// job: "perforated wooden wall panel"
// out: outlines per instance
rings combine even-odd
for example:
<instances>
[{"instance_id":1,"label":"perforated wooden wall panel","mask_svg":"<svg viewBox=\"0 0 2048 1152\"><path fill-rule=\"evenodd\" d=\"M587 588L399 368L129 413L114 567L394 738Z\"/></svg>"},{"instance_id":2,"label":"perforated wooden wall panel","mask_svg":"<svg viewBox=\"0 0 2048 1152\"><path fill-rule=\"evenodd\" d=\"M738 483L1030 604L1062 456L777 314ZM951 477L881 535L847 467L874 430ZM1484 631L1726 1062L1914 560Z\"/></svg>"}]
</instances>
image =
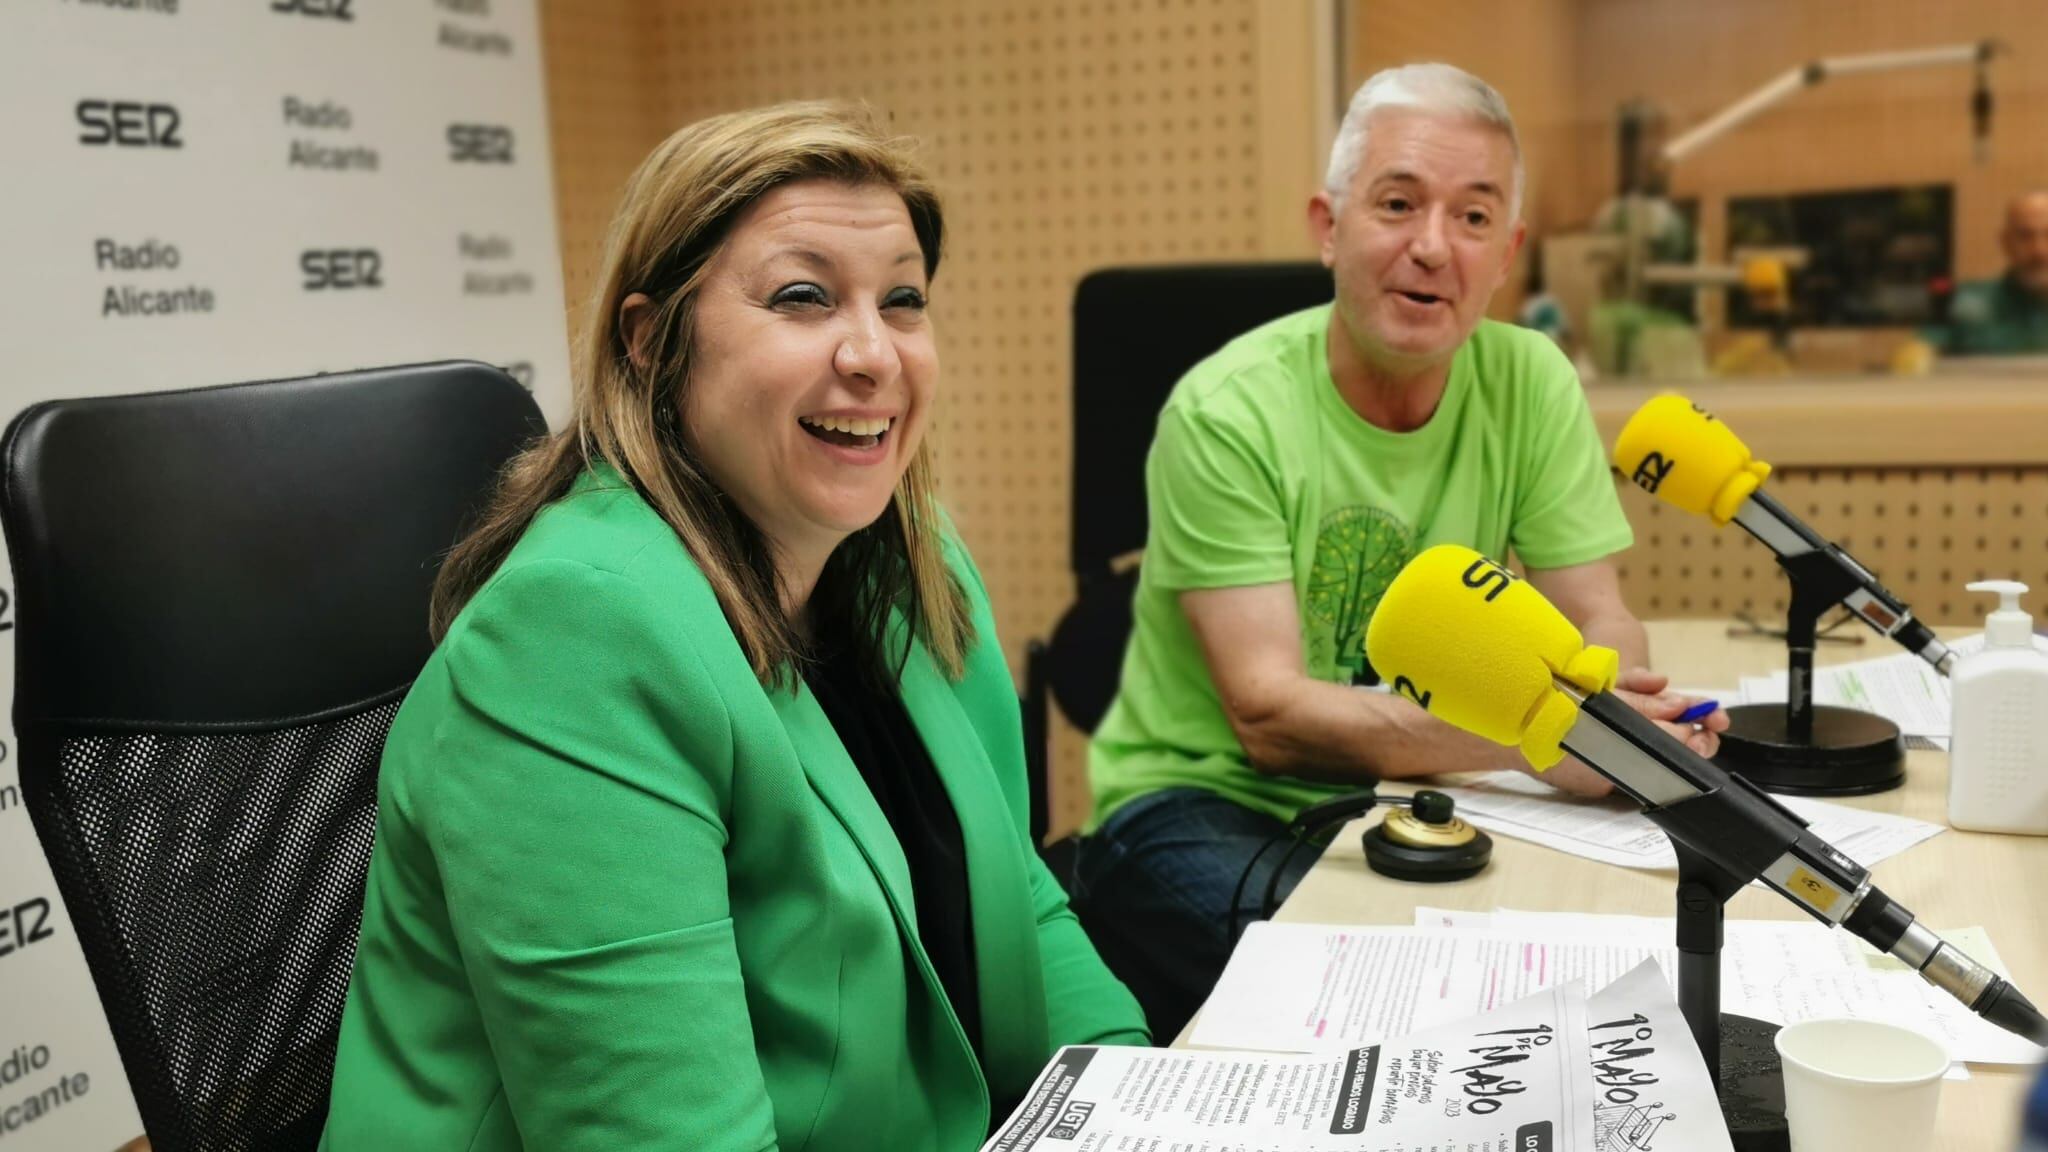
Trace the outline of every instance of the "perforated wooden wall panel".
<instances>
[{"instance_id":1,"label":"perforated wooden wall panel","mask_svg":"<svg viewBox=\"0 0 2048 1152\"><path fill-rule=\"evenodd\" d=\"M1028 639L1045 634L1073 597L1067 557L1070 460L1070 300L1079 277L1096 268L1137 263L1299 258L1308 252L1301 218L1316 172L1312 3L1247 0L982 0L754 0L748 3L634 3L545 0L565 269L572 302L585 293L618 185L641 155L672 129L712 113L802 97L866 99L898 131L917 138L947 205L949 248L932 297L944 373L936 439L945 498L987 579L1013 670ZM1077 825L1089 808L1080 738L1064 728L1056 734L1053 788L1056 828Z\"/></svg>"},{"instance_id":2,"label":"perforated wooden wall panel","mask_svg":"<svg viewBox=\"0 0 2048 1152\"><path fill-rule=\"evenodd\" d=\"M558 221L573 356L584 304L592 289L605 233L625 178L665 132L659 112L661 93L653 35L658 26L655 7L640 0L542 0L540 12Z\"/></svg>"},{"instance_id":3,"label":"perforated wooden wall panel","mask_svg":"<svg viewBox=\"0 0 2048 1152\"><path fill-rule=\"evenodd\" d=\"M1771 494L1823 535L1841 544L1921 616L1933 624L1980 625L1990 598L1964 592L1963 584L1981 578L2012 578L2048 590L2048 467L1789 469L1771 474ZM1735 524L1718 530L1708 521L1664 504L1623 482L1622 501L1636 531L1636 546L1618 560L1625 595L1633 610L1643 617L1729 616L1743 611L1772 626L1782 626L1788 586L1771 553Z\"/></svg>"},{"instance_id":4,"label":"perforated wooden wall panel","mask_svg":"<svg viewBox=\"0 0 2048 1152\"><path fill-rule=\"evenodd\" d=\"M1573 116L1577 89L1583 81L1575 54L1579 20L1579 0L1461 0L1450 5L1432 0L1345 0L1345 92L1347 96L1372 74L1384 68L1424 61L1449 62L1483 77L1498 90L1511 109L1523 149L1525 190L1522 212L1538 236L1545 225L1576 208L1566 200L1578 187ZM1523 298L1523 280L1519 272L1494 295L1489 313L1498 319L1513 318Z\"/></svg>"}]
</instances>

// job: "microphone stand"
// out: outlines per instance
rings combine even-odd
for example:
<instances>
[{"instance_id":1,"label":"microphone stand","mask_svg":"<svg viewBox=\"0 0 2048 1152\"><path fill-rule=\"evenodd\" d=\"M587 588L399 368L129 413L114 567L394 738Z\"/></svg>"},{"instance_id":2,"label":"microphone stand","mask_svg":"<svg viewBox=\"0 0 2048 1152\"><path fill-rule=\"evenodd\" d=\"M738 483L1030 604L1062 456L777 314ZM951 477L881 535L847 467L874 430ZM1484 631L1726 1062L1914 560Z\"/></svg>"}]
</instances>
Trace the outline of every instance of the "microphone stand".
<instances>
[{"instance_id":1,"label":"microphone stand","mask_svg":"<svg viewBox=\"0 0 2048 1152\"><path fill-rule=\"evenodd\" d=\"M1726 901L1764 873L1797 836L1797 821L1778 826L1751 818L1752 812L1776 806L1744 781L1730 780L1727 787L1702 789L1675 777L1617 773L1613 767L1631 762L1630 745L1656 736L1620 734L1656 730L1622 701L1604 694L1590 698L1570 689L1581 708L1581 719L1562 740L1563 747L1586 763L1609 766L1599 770L1644 808L1644 814L1668 834L1679 862L1674 916L1678 951L1677 1002L1717 1090L1723 1114L1736 1152L1786 1152L1789 1146L1785 1122L1781 1066L1773 1041L1777 1025L1721 1012L1721 961ZM1690 846L1696 843L1710 846L1712 857Z\"/></svg>"},{"instance_id":2,"label":"microphone stand","mask_svg":"<svg viewBox=\"0 0 2048 1152\"><path fill-rule=\"evenodd\" d=\"M1676 907L1679 1006L1715 1082L1735 1148L1744 1152L1782 1152L1786 1149L1780 1071L1770 1024L1720 1013L1720 963L1725 902L1753 880L1763 880L1787 900L1832 927L1840 927L1894 957L1989 1021L2048 1047L2048 1021L2006 981L1918 924L1911 912L1874 887L1867 870L1810 831L1805 823L1751 783L1699 758L1611 692L1589 692L1553 675L1553 686L1579 706L1578 715L1560 741L1561 747L1598 772L1637 803L1673 844L1679 865Z\"/></svg>"},{"instance_id":3,"label":"microphone stand","mask_svg":"<svg viewBox=\"0 0 2048 1152\"><path fill-rule=\"evenodd\" d=\"M1735 1152L1783 1152L1789 1147L1785 1118L1781 1063L1773 1044L1778 1025L1721 1011L1721 955L1724 939L1725 902L1748 883L1674 839L1679 870L1676 893L1677 1001L1717 1091Z\"/></svg>"},{"instance_id":4,"label":"microphone stand","mask_svg":"<svg viewBox=\"0 0 2048 1152\"><path fill-rule=\"evenodd\" d=\"M1792 586L1786 626L1789 666L1786 704L1742 704L1727 709L1730 725L1713 760L1723 768L1771 792L1812 795L1861 795L1896 788L1904 781L1905 748L1901 730L1887 718L1859 710L1812 702L1813 663L1819 617L1861 588L1851 561L1832 546L1814 539L1812 550L1777 557ZM1762 532L1764 517L1738 516L1738 522L1769 544ZM1769 512L1783 511L1775 500L1760 490L1749 498Z\"/></svg>"}]
</instances>

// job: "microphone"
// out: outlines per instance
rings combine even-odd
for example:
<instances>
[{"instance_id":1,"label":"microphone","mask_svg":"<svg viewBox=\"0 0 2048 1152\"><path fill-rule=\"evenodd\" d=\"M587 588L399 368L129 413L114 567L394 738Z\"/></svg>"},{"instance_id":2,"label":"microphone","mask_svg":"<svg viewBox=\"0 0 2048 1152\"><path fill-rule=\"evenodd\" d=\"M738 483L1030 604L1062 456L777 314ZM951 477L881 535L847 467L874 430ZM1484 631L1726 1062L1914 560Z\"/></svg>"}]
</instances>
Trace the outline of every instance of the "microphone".
<instances>
[{"instance_id":1,"label":"microphone","mask_svg":"<svg viewBox=\"0 0 2048 1152\"><path fill-rule=\"evenodd\" d=\"M1738 886L1758 878L1824 924L1842 927L1899 960L1988 1020L2038 1044L2048 1046L2048 1021L2007 981L1918 923L1912 913L1873 885L1868 871L1808 829L1804 822L1756 787L1698 755L1612 693L1618 657L1612 650L1586 645L1578 631L1536 590L1470 548L1439 544L1412 560L1390 585L1367 626L1366 649L1373 667L1432 715L1497 743L1519 747L1539 773L1569 752L1635 800L1674 843L1712 865Z\"/></svg>"},{"instance_id":2,"label":"microphone","mask_svg":"<svg viewBox=\"0 0 2048 1152\"><path fill-rule=\"evenodd\" d=\"M1681 395L1667 394L1648 401L1630 419L1616 440L1613 465L1640 487L1668 503L1724 527L1732 519L1774 552L1798 583L1822 589L1860 619L1947 675L1957 660L1953 652L1865 567L1834 543L1830 543L1760 488L1770 471L1725 424Z\"/></svg>"},{"instance_id":3,"label":"microphone","mask_svg":"<svg viewBox=\"0 0 2048 1152\"><path fill-rule=\"evenodd\" d=\"M1517 746L1536 769L1547 770L1563 758L1561 743L1579 708L1554 682L1561 678L1586 693L1612 689L1620 670L1617 652L1586 645L1580 632L1536 590L1470 549L1437 545L1413 558L1384 594L1368 628L1367 652L1382 651L1401 672L1381 675L1384 682L1440 719L1499 744ZM1430 620L1430 628L1380 626L1390 612L1394 620ZM1461 610L1474 596L1494 610L1480 614Z\"/></svg>"}]
</instances>

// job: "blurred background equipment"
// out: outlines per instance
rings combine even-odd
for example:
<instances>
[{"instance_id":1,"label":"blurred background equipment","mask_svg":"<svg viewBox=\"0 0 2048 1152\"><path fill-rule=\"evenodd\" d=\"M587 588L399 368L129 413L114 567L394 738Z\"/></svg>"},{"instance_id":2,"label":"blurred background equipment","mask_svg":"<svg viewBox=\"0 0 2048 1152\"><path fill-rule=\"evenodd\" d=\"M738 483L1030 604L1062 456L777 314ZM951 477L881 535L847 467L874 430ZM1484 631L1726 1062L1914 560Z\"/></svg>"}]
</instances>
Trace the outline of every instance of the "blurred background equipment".
<instances>
[{"instance_id":1,"label":"blurred background equipment","mask_svg":"<svg viewBox=\"0 0 2048 1152\"><path fill-rule=\"evenodd\" d=\"M1779 103L1835 77L1946 67L1974 67L1976 78L1968 110L1976 160L1987 160L1992 107L1988 67L1999 46L1987 39L1935 48L1822 58L1787 71L1667 142L1667 116L1659 105L1639 99L1621 104L1616 125L1618 193L1595 214L1587 234L1546 238L1544 280L1583 301L1591 364L1601 373L1695 379L1710 372L1709 356L1698 328L1700 291L1729 289L1728 327L1763 330L1770 343L1738 337L1710 364L1716 374L1782 374L1790 370L1791 333L1795 326L1912 325L1938 322L1951 280L1952 194L1944 185L1812 195L1732 197L1727 208L1726 261L1701 260L1695 202L1671 198L1671 175L1678 165Z\"/></svg>"}]
</instances>

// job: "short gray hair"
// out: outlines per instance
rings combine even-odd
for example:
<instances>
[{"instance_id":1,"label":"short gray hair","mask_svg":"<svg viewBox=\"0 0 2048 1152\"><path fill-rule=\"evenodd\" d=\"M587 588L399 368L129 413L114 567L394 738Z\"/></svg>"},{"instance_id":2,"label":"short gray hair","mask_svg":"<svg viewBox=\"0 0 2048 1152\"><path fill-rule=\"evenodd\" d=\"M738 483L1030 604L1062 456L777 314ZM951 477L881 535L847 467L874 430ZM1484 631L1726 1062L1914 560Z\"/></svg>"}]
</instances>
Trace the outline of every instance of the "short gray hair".
<instances>
[{"instance_id":1,"label":"short gray hair","mask_svg":"<svg viewBox=\"0 0 2048 1152\"><path fill-rule=\"evenodd\" d=\"M1365 151L1368 123L1374 111L1397 106L1439 115L1475 118L1505 133L1514 157L1512 185L1509 191L1509 218L1519 218L1524 181L1524 169L1518 134L1504 98L1484 80L1455 66L1442 63L1417 63L1381 70L1369 78L1353 96L1336 136L1326 176L1326 189L1332 200L1340 203L1348 191Z\"/></svg>"}]
</instances>

